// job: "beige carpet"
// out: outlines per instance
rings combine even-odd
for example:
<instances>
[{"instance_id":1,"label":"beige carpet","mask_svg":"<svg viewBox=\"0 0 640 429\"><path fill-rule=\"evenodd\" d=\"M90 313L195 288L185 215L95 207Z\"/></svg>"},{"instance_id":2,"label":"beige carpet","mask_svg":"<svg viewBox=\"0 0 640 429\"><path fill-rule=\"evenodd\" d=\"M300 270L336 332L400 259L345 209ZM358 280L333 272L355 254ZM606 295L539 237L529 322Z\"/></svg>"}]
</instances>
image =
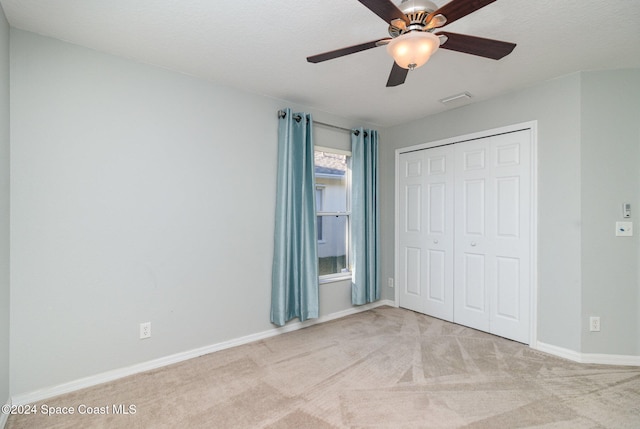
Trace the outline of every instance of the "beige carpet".
<instances>
[{"instance_id":1,"label":"beige carpet","mask_svg":"<svg viewBox=\"0 0 640 429\"><path fill-rule=\"evenodd\" d=\"M405 310L382 307L377 309L251 344L220 352L48 400L38 405L75 407L76 414L69 416L11 416L6 428L417 428L640 428L640 368L578 364L534 351L524 345ZM109 415L78 415L80 406L107 407ZM135 405L135 414L113 414L113 405Z\"/></svg>"}]
</instances>

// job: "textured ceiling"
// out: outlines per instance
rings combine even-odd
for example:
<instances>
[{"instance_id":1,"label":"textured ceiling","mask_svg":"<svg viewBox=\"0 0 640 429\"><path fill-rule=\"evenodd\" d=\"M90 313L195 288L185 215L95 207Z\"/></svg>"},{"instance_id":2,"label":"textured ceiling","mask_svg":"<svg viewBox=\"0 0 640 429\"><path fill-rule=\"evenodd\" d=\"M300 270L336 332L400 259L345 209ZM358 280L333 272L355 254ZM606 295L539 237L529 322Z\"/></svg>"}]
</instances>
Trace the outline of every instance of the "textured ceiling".
<instances>
[{"instance_id":1,"label":"textured ceiling","mask_svg":"<svg viewBox=\"0 0 640 429\"><path fill-rule=\"evenodd\" d=\"M405 85L393 88L384 87L393 62L383 46L319 64L306 63L307 56L388 36L387 24L355 0L304 1L300 0L239 1L231 0L0 0L11 26L109 53L156 65L255 93L305 105L323 111L383 126L403 123L456 106L444 106L437 100L465 91L473 94L472 103L544 80L581 70L640 67L640 0L500 0L448 26L445 30L518 43L515 51L500 62L440 49L425 66L409 73ZM435 0L439 7L447 0Z\"/></svg>"}]
</instances>

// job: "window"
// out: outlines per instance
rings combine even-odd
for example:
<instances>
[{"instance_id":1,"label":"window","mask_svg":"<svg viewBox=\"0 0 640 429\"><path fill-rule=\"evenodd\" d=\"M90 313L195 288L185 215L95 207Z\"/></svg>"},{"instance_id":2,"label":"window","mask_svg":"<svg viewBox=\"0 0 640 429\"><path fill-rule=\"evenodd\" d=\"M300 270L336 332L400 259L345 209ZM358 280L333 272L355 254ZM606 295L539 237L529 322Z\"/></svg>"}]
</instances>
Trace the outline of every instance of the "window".
<instances>
[{"instance_id":1,"label":"window","mask_svg":"<svg viewBox=\"0 0 640 429\"><path fill-rule=\"evenodd\" d=\"M350 232L350 157L348 152L338 150L322 148L315 148L316 207L318 238L318 255L319 273L321 280L329 280L350 276L349 246Z\"/></svg>"}]
</instances>

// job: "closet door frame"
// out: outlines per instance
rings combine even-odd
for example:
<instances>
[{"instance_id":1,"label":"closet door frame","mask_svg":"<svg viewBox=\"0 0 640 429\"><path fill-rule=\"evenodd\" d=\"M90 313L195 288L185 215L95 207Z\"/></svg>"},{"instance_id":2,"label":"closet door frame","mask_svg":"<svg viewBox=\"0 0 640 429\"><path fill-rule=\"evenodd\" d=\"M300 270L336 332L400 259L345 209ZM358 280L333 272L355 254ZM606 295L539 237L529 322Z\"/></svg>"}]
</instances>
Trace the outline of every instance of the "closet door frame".
<instances>
[{"instance_id":1,"label":"closet door frame","mask_svg":"<svg viewBox=\"0 0 640 429\"><path fill-rule=\"evenodd\" d=\"M529 346L535 348L537 341L537 300L538 292L537 269L537 215L538 199L537 184L538 180L537 173L537 121L530 121L507 126L454 137L396 149L395 154L395 219L394 270L396 277L399 270L399 221L400 211L398 190L400 159L400 154L408 152L466 142L523 130L530 130L531 139L530 144L531 156L530 167L531 177L530 194L531 198L530 205L530 264L530 310L529 321L530 325ZM399 288L395 287L395 306L399 307Z\"/></svg>"}]
</instances>

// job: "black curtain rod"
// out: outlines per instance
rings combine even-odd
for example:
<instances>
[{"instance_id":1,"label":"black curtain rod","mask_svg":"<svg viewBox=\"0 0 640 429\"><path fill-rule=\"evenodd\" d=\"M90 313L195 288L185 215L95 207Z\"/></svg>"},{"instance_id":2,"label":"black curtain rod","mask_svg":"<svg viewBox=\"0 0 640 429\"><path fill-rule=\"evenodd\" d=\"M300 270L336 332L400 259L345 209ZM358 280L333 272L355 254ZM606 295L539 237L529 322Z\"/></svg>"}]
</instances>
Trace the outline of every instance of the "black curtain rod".
<instances>
[{"instance_id":1,"label":"black curtain rod","mask_svg":"<svg viewBox=\"0 0 640 429\"><path fill-rule=\"evenodd\" d=\"M322 125L328 127L344 131L351 133L352 131L357 137L360 133L360 130L353 130L346 128L314 120L314 124ZM286 118L286 112L282 110L278 110L278 118ZM299 121L303 118L297 114L292 117L297 122L301 122ZM365 131L364 135L366 138L369 134Z\"/></svg>"}]
</instances>

